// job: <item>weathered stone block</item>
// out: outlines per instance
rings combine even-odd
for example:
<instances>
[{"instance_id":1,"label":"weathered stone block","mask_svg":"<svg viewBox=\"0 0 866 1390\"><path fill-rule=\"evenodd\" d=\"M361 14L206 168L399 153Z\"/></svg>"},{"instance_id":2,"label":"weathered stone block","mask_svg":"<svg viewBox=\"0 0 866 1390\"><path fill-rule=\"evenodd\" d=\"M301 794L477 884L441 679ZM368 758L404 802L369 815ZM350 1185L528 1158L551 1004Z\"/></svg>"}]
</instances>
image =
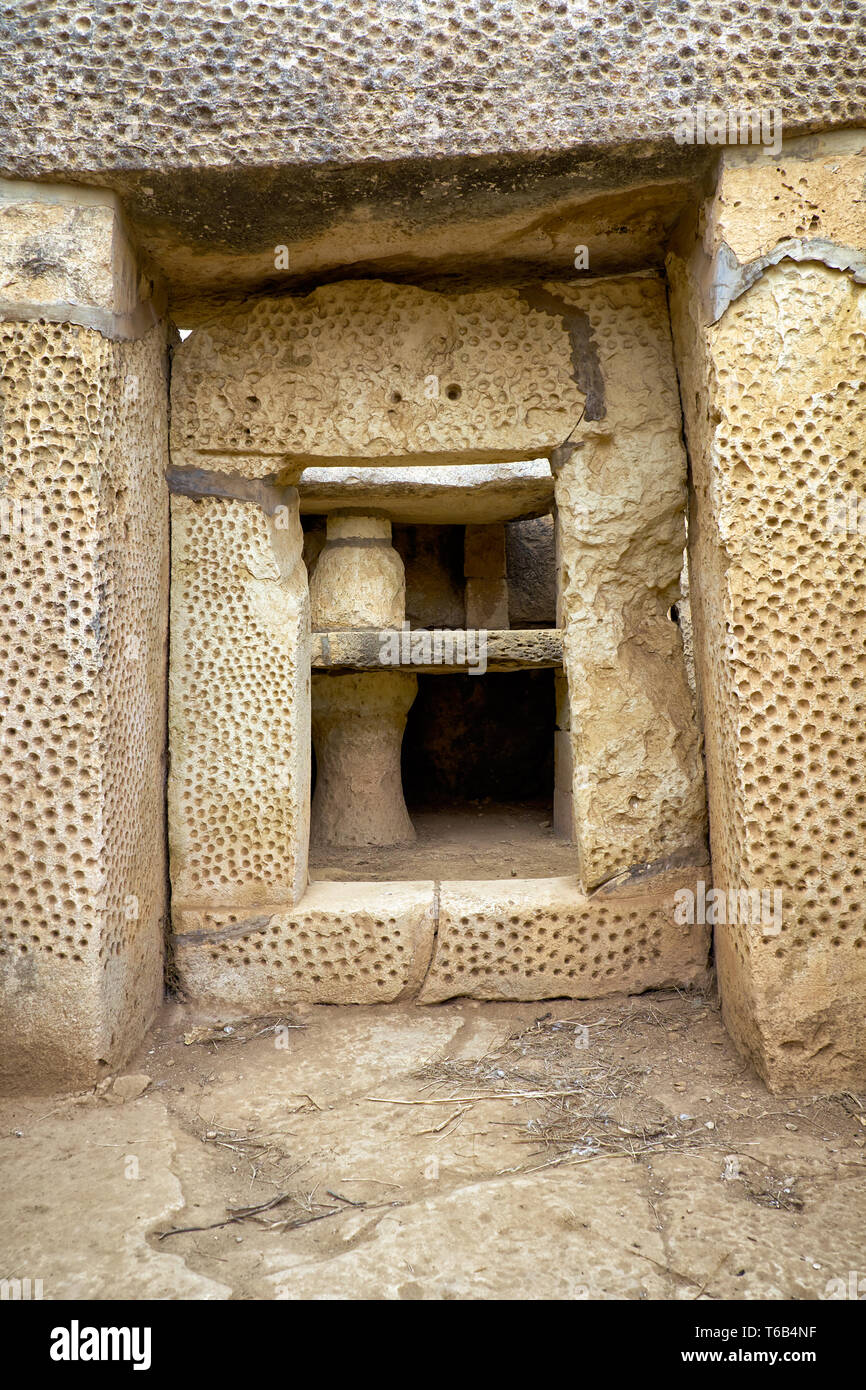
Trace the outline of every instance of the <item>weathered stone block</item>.
<instances>
[{"instance_id":1,"label":"weathered stone block","mask_svg":"<svg viewBox=\"0 0 866 1390\"><path fill-rule=\"evenodd\" d=\"M509 288L448 295L377 281L349 281L323 286L304 298L263 298L218 312L194 332L175 352L172 386L172 455L175 466L216 468L254 478L284 473L294 483L302 466L360 464L492 464L534 458L559 445L573 429L596 377L593 343L570 332L569 305L552 296Z\"/></svg>"},{"instance_id":2,"label":"weathered stone block","mask_svg":"<svg viewBox=\"0 0 866 1390\"><path fill-rule=\"evenodd\" d=\"M553 807L553 829L556 836L569 842L574 839L573 799L570 788L556 784L554 788Z\"/></svg>"},{"instance_id":3,"label":"weathered stone block","mask_svg":"<svg viewBox=\"0 0 866 1390\"><path fill-rule=\"evenodd\" d=\"M44 322L0 323L0 384L3 488L0 503L0 546L6 591L0 700L3 709L0 874L3 885L0 942L2 1084L32 1089L89 1084L135 1049L161 1000L165 903L164 802L165 656L168 574L166 333L159 327L138 342L116 343L91 328Z\"/></svg>"},{"instance_id":4,"label":"weathered stone block","mask_svg":"<svg viewBox=\"0 0 866 1390\"><path fill-rule=\"evenodd\" d=\"M466 582L465 597L466 625L468 629L491 629L496 630L507 629L509 621L507 581L503 578L498 580L470 579Z\"/></svg>"},{"instance_id":5,"label":"weathered stone block","mask_svg":"<svg viewBox=\"0 0 866 1390\"><path fill-rule=\"evenodd\" d=\"M405 616L405 573L402 560L391 544L391 522L384 518L348 513L333 513L327 517L326 542L318 556L310 586L312 624L316 630L339 629L385 628L401 624Z\"/></svg>"},{"instance_id":6,"label":"weathered stone block","mask_svg":"<svg viewBox=\"0 0 866 1390\"><path fill-rule=\"evenodd\" d=\"M371 465L304 469L298 483L302 514L321 515L345 509L348 489L355 507L389 517L396 524L415 527L452 526L456 523L494 524L540 513L553 503L553 478L547 458L517 462L461 467L458 463L446 470L416 466L402 468Z\"/></svg>"},{"instance_id":7,"label":"weathered stone block","mask_svg":"<svg viewBox=\"0 0 866 1390\"><path fill-rule=\"evenodd\" d=\"M705 211L706 237L698 244L685 233L679 254L671 259L674 319L695 493L695 518L690 530L694 648L705 730L714 882L727 891L747 888L782 894L781 924L770 935L748 924L716 928L716 952L724 1017L733 1036L773 1089L856 1086L866 1075L866 1046L862 1024L866 998L866 907L862 891L864 736L859 732L866 712L866 658L862 627L866 590L866 529L857 524L864 493L866 290L850 273L824 264L820 247L806 264L790 258L757 269L715 323L704 287L718 282L722 242L749 259L785 233L797 237L820 189L819 231L852 239L865 250L862 214L851 209L850 160L836 170L810 148L759 170L726 154L716 198Z\"/></svg>"},{"instance_id":8,"label":"weathered stone block","mask_svg":"<svg viewBox=\"0 0 866 1390\"><path fill-rule=\"evenodd\" d=\"M549 515L514 522L506 526L506 551L509 598L509 617L511 626L532 627L556 623L557 592L557 574L554 517Z\"/></svg>"},{"instance_id":9,"label":"weathered stone block","mask_svg":"<svg viewBox=\"0 0 866 1390\"><path fill-rule=\"evenodd\" d=\"M305 889L309 826L310 744L310 630L309 601L296 493L288 489L285 504L269 515L256 503L216 498L172 497L172 578L169 728L171 756L168 794L173 902L175 909L222 904L233 907L296 902Z\"/></svg>"},{"instance_id":10,"label":"weathered stone block","mask_svg":"<svg viewBox=\"0 0 866 1390\"><path fill-rule=\"evenodd\" d=\"M23 321L42 319L91 327L116 340L140 337L158 322L162 299L151 278L145 274L127 231L117 196L109 191L50 184L36 184L0 179L0 319Z\"/></svg>"},{"instance_id":11,"label":"weathered stone block","mask_svg":"<svg viewBox=\"0 0 866 1390\"><path fill-rule=\"evenodd\" d=\"M567 677L562 673L557 673L555 680L555 694L556 708L555 721L557 730L571 730L571 708Z\"/></svg>"},{"instance_id":12,"label":"weathered stone block","mask_svg":"<svg viewBox=\"0 0 866 1390\"><path fill-rule=\"evenodd\" d=\"M657 279L628 277L592 287L561 290L573 303L586 304L599 344L606 410L605 420L587 426L575 449L559 468L556 482L560 613L570 704L569 722L574 764L573 795L574 824L583 880L588 889L631 867L697 848L705 842L706 818L702 758L692 696L687 679L680 631L669 612L677 599L685 535L686 462L680 434L679 403L663 283Z\"/></svg>"},{"instance_id":13,"label":"weathered stone block","mask_svg":"<svg viewBox=\"0 0 866 1390\"><path fill-rule=\"evenodd\" d=\"M694 888L696 876L707 877L706 865L650 877L617 890L586 897L576 879L550 879L443 882L440 889L439 924L431 965L419 997L421 1002L431 1003L462 995L484 999L592 998L616 991L639 992L648 989L706 983L710 932L704 924L679 925L675 917L677 888Z\"/></svg>"},{"instance_id":14,"label":"weathered stone block","mask_svg":"<svg viewBox=\"0 0 866 1390\"><path fill-rule=\"evenodd\" d=\"M347 674L317 674L312 679L312 727L317 759L317 778L312 810L311 833L317 844L349 846L401 844L415 840L415 832L404 801L401 770L401 748L408 712L417 693L417 677L408 673L384 671Z\"/></svg>"},{"instance_id":15,"label":"weathered stone block","mask_svg":"<svg viewBox=\"0 0 866 1390\"><path fill-rule=\"evenodd\" d=\"M193 997L210 1004L255 1012L297 1001L324 1003L375 1003L414 995L429 963L434 927L434 883L351 883L313 882L295 908L276 907L251 914L218 909L183 911L176 922L175 959L181 985Z\"/></svg>"},{"instance_id":16,"label":"weathered stone block","mask_svg":"<svg viewBox=\"0 0 866 1390\"><path fill-rule=\"evenodd\" d=\"M464 548L464 574L467 578L493 580L501 579L506 575L505 527L501 525L480 525L470 524L465 527Z\"/></svg>"}]
</instances>

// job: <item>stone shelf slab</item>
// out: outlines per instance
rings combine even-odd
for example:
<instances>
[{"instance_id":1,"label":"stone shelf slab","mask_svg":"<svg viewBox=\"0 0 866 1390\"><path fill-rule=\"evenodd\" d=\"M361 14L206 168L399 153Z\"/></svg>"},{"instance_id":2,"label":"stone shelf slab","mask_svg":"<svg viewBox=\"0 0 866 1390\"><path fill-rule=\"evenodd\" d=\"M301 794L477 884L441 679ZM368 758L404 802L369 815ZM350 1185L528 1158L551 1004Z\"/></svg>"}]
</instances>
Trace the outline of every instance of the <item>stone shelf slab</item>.
<instances>
[{"instance_id":1,"label":"stone shelf slab","mask_svg":"<svg viewBox=\"0 0 866 1390\"><path fill-rule=\"evenodd\" d=\"M374 511L402 524L499 523L547 513L553 504L554 480L547 458L526 461L446 468L357 466L336 468L306 468L301 475L298 486L302 514L326 514L345 510Z\"/></svg>"},{"instance_id":2,"label":"stone shelf slab","mask_svg":"<svg viewBox=\"0 0 866 1390\"><path fill-rule=\"evenodd\" d=\"M486 669L492 671L514 671L523 669L558 668L562 666L563 629L491 630L481 634L474 630L383 629L358 631L346 630L312 633L311 664L314 671L387 670L446 674L477 670L481 659L486 656ZM486 637L486 655L478 643L481 636Z\"/></svg>"}]
</instances>

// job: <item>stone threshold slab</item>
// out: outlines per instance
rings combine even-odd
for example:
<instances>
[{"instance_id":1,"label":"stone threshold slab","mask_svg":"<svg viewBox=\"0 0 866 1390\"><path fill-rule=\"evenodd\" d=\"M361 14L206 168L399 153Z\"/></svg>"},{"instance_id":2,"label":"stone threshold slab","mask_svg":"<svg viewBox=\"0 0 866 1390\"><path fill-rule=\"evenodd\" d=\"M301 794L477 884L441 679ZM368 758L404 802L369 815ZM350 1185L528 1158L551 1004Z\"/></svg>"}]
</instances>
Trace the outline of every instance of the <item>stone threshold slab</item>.
<instances>
[{"instance_id":1,"label":"stone threshold slab","mask_svg":"<svg viewBox=\"0 0 866 1390\"><path fill-rule=\"evenodd\" d=\"M174 959L181 987L192 1001L259 1012L296 1001L363 1004L413 998L426 1005L461 996L492 1000L539 1000L547 998L590 998L662 988L700 986L707 983L710 928L705 923L682 924L677 895L712 881L707 863L642 872L624 884L586 895L575 877L478 881L312 882L295 907L282 904L232 910L220 906L175 908Z\"/></svg>"},{"instance_id":2,"label":"stone threshold slab","mask_svg":"<svg viewBox=\"0 0 866 1390\"><path fill-rule=\"evenodd\" d=\"M345 630L312 633L311 664L314 671L383 670L424 672L434 674L552 668L562 667L563 630L559 629L464 630L404 628L360 631Z\"/></svg>"}]
</instances>

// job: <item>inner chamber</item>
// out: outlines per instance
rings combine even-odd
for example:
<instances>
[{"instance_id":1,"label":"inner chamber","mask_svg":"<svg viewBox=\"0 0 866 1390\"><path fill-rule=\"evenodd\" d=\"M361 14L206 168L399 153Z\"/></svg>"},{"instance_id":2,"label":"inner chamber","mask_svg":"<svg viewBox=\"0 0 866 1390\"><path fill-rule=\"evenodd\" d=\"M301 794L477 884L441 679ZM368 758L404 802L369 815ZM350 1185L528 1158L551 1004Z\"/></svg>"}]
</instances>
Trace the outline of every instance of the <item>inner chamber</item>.
<instances>
[{"instance_id":1,"label":"inner chamber","mask_svg":"<svg viewBox=\"0 0 866 1390\"><path fill-rule=\"evenodd\" d=\"M312 783L314 809L309 868L313 879L487 879L562 876L574 874L574 849L568 838L554 833L554 738L556 722L555 669L538 669L449 673L416 667L417 692L409 705L400 754L402 793L414 835L395 834L393 844L357 845L327 843L321 829L335 820L317 813L317 765L314 745ZM393 525L391 542L405 567L405 618L413 631L487 626L477 619L493 618L497 629L555 627L555 566L552 515L502 525ZM325 536L322 517L306 517L307 556L313 587ZM314 677L314 733L316 686L322 703L334 704L332 681L338 681L351 703L353 684L342 676Z\"/></svg>"}]
</instances>

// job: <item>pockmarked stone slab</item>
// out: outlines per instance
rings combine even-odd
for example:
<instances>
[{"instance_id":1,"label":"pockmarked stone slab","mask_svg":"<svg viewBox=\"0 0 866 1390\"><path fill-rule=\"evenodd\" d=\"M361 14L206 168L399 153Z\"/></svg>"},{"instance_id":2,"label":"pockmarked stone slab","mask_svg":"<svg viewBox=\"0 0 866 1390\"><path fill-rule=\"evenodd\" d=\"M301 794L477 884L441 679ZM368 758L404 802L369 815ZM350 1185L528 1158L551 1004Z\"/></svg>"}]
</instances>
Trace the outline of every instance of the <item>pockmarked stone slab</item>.
<instances>
[{"instance_id":1,"label":"pockmarked stone slab","mask_svg":"<svg viewBox=\"0 0 866 1390\"><path fill-rule=\"evenodd\" d=\"M140 0L132 27L124 10L83 11L73 0L55 0L49 27L40 8L10 5L1 39L4 167L17 177L56 176L59 170L100 182L134 168L148 177L141 195L162 211L164 180L178 181L174 215L193 191L189 171L196 173L200 208L192 236L204 241L219 207L213 197L213 175L223 169L268 171L259 191L264 213L287 179L306 185L297 170L365 162L378 172L392 162L429 159L448 188L454 158L530 153L543 164L579 143L594 160L612 146L667 142L698 100L725 108L782 106L787 129L853 124L864 119L860 12L856 5L813 5L792 10L767 6L757 45L752 11L658 0L638 13L628 0L514 7L500 0L453 9L386 0L367 11L330 0L219 8L179 6L171 0ZM88 101L83 103L69 73L87 76ZM329 167L332 205L342 188ZM252 203L245 202L247 241ZM479 196L487 180L475 176ZM403 195L414 185L406 172Z\"/></svg>"},{"instance_id":2,"label":"pockmarked stone slab","mask_svg":"<svg viewBox=\"0 0 866 1390\"><path fill-rule=\"evenodd\" d=\"M619 991L637 993L648 989L697 985L707 982L710 932L706 923L678 924L676 890L694 891L696 882L709 877L706 864L654 875L586 896L575 878L442 882L439 894L438 930L431 965L418 999L429 1004L457 996L490 999L592 998Z\"/></svg>"},{"instance_id":3,"label":"pockmarked stone slab","mask_svg":"<svg viewBox=\"0 0 866 1390\"><path fill-rule=\"evenodd\" d=\"M177 467L200 467L296 483L303 469L312 466L378 466L500 464L545 456L569 436L584 412L597 419L604 412L603 389L586 311L556 294L556 287L507 288L448 295L369 279L324 285L305 297L262 298L220 311L195 330L175 351L172 385L172 460Z\"/></svg>"},{"instance_id":4,"label":"pockmarked stone slab","mask_svg":"<svg viewBox=\"0 0 866 1390\"><path fill-rule=\"evenodd\" d=\"M258 503L209 496L198 499L177 495L172 497L172 586L169 694L170 763L168 809L173 905L175 912L190 904L252 905L261 902L296 901L305 890L309 830L310 746L309 598L296 494L289 491L269 515Z\"/></svg>"},{"instance_id":5,"label":"pockmarked stone slab","mask_svg":"<svg viewBox=\"0 0 866 1390\"><path fill-rule=\"evenodd\" d=\"M261 1010L296 1000L325 1003L369 1003L414 997L424 1004L459 996L493 999L591 998L614 993L707 984L709 930L700 911L682 912L681 897L696 901L711 878L705 863L635 876L587 897L575 878L444 882L314 882L293 910L277 904L252 910L185 910L177 916L174 948L179 980L190 996L209 1004Z\"/></svg>"},{"instance_id":6,"label":"pockmarked stone slab","mask_svg":"<svg viewBox=\"0 0 866 1390\"><path fill-rule=\"evenodd\" d=\"M35 1089L91 1084L135 1050L162 999L166 863L164 828L165 661L168 587L168 498L164 477L168 456L166 331L161 325L136 342L118 342L92 327L45 321L0 322L0 560L5 586L0 684L3 703L0 868L0 1075L4 1086Z\"/></svg>"},{"instance_id":7,"label":"pockmarked stone slab","mask_svg":"<svg viewBox=\"0 0 866 1390\"><path fill-rule=\"evenodd\" d=\"M866 901L863 894L864 770L866 551L864 487L866 290L852 272L822 261L785 258L770 266L712 322L704 293L718 246L704 236L679 246L670 261L672 303L698 524L690 534L695 663L703 704L714 879L727 890L743 885L782 897L778 933L766 938L739 927L716 931L716 955L725 1025L773 1090L860 1086L866 1076L866 1038L862 1024L866 1000ZM727 155L715 196L704 210L703 221L744 259L761 254L770 240L801 236L814 217L816 234L849 239L866 251L862 211L852 207L853 165L843 145L836 161L793 155L758 175L759 198L744 197L752 166Z\"/></svg>"},{"instance_id":8,"label":"pockmarked stone slab","mask_svg":"<svg viewBox=\"0 0 866 1390\"><path fill-rule=\"evenodd\" d=\"M434 884L430 882L349 883L313 882L294 910L279 905L246 912L215 909L183 911L177 918L174 945L179 980L193 998L210 1003L258 1011L294 1000L327 1003L360 1003L387 1002L416 993L429 961L434 929Z\"/></svg>"}]
</instances>

